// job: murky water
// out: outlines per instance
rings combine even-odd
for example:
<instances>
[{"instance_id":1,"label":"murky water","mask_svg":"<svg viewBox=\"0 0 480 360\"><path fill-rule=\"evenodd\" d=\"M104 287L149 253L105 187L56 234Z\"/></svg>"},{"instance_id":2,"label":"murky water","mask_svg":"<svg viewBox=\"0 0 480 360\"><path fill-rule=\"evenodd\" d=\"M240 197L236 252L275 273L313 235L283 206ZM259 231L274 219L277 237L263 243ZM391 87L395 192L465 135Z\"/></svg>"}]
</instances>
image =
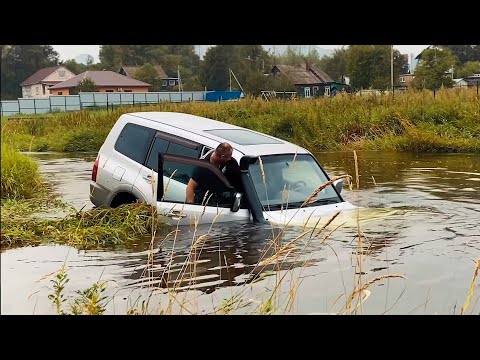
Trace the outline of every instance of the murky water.
<instances>
[{"instance_id":1,"label":"murky water","mask_svg":"<svg viewBox=\"0 0 480 360\"><path fill-rule=\"evenodd\" d=\"M256 306L269 295L281 278L280 298L288 300L290 295L294 294L292 314L338 313L351 293L360 272L362 285L378 277L399 274L406 278L383 278L370 285L361 309L363 314L458 314L466 299L475 269L475 262L480 256L480 155L460 154L425 154L378 152L358 152L359 176L359 189L352 192L345 186L343 196L352 203L384 213L385 217L360 225L365 238L362 254L362 269L356 268L358 228L339 228L323 243L325 233L312 239L308 236L294 242L289 253L274 265L257 266L259 262L274 253L271 249L264 254L275 234L270 228L245 223L216 225L196 229L184 228L175 234L160 233L151 246L150 239L140 240L132 250L106 251L85 251L63 246L43 246L4 250L1 255L2 314L34 314L56 313L47 295L52 294L51 274L66 263L70 280L65 289L65 296L75 296L75 290L84 290L99 279L108 281L105 295L114 298L107 306L107 313L125 314L131 307L140 308L141 301L150 297L149 309L154 313L167 309L168 298L167 289L175 286L185 307L183 312L208 313L226 299L242 298L248 306L235 313L256 312ZM71 157L60 154L34 154L59 195L78 209L93 207L88 199L88 187L95 154ZM330 176L350 173L356 190L355 170L353 153L330 152L316 155ZM477 278L475 291L467 313L480 313L480 286ZM282 245L300 235L300 229L290 228L282 235ZM192 254L192 241L209 233ZM289 302L277 304L283 309Z\"/></svg>"}]
</instances>

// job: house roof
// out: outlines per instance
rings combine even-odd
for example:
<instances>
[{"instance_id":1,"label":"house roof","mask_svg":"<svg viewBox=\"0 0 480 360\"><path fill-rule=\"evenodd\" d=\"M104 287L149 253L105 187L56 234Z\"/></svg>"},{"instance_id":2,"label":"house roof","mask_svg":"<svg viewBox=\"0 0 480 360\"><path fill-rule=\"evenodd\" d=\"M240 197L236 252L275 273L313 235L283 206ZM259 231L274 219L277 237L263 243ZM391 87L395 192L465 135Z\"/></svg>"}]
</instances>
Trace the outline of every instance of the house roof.
<instances>
[{"instance_id":1,"label":"house roof","mask_svg":"<svg viewBox=\"0 0 480 360\"><path fill-rule=\"evenodd\" d=\"M21 83L20 86L25 86L39 83L44 79L50 75L55 71L62 66L54 66L52 67L48 67L40 69Z\"/></svg>"},{"instance_id":2,"label":"house roof","mask_svg":"<svg viewBox=\"0 0 480 360\"><path fill-rule=\"evenodd\" d=\"M95 82L96 86L102 86L125 87L139 87L152 86L150 84L134 79L128 77L112 71L86 71L70 79L55 85L49 89L59 89L75 87L77 86L79 82L86 78L88 78Z\"/></svg>"},{"instance_id":3,"label":"house roof","mask_svg":"<svg viewBox=\"0 0 480 360\"><path fill-rule=\"evenodd\" d=\"M275 67L279 69L279 71L292 81L295 85L327 83L328 82L334 82L334 80L326 73L324 71L313 65L308 65L305 67L298 65L293 66L291 65L275 65Z\"/></svg>"},{"instance_id":4,"label":"house roof","mask_svg":"<svg viewBox=\"0 0 480 360\"><path fill-rule=\"evenodd\" d=\"M314 65L310 65L310 68L313 73L324 82L334 82L334 80L326 73L325 72Z\"/></svg>"},{"instance_id":5,"label":"house roof","mask_svg":"<svg viewBox=\"0 0 480 360\"><path fill-rule=\"evenodd\" d=\"M467 82L468 85L472 86L476 86L478 84L480 87L480 77L471 77L467 78L463 78L464 81Z\"/></svg>"},{"instance_id":6,"label":"house roof","mask_svg":"<svg viewBox=\"0 0 480 360\"><path fill-rule=\"evenodd\" d=\"M122 67L124 71L128 77L132 78L134 77L136 72L142 67L140 66L122 66L121 69ZM164 79L169 78L165 71L163 69L160 65L154 65L154 67L158 73L160 77L160 79Z\"/></svg>"}]
</instances>

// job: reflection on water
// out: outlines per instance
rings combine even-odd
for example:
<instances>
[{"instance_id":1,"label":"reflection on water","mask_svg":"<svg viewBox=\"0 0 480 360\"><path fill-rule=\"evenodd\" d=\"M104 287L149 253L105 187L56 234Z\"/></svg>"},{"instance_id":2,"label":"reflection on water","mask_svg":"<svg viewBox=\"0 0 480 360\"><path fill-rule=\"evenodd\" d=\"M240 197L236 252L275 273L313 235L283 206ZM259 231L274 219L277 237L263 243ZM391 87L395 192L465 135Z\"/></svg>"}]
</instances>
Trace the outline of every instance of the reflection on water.
<instances>
[{"instance_id":1,"label":"reflection on water","mask_svg":"<svg viewBox=\"0 0 480 360\"><path fill-rule=\"evenodd\" d=\"M91 173L96 156L96 154L89 153L81 154L63 154L46 152L44 153L27 153L39 162L41 172L44 177L51 185L54 193L65 201L73 206L78 210L82 209L87 210L93 208L93 204L89 201L89 184L91 177Z\"/></svg>"},{"instance_id":2,"label":"reflection on water","mask_svg":"<svg viewBox=\"0 0 480 360\"><path fill-rule=\"evenodd\" d=\"M409 205L418 206L420 201L422 206L430 206L437 200L445 200L456 202L478 204L480 200L480 154L445 154L389 152L357 152L360 184L361 193L358 198L370 203L381 196L379 203L388 206ZM352 152L330 152L315 154L319 160L330 174L340 174L347 173L355 177L355 166Z\"/></svg>"},{"instance_id":3,"label":"reflection on water","mask_svg":"<svg viewBox=\"0 0 480 360\"><path fill-rule=\"evenodd\" d=\"M480 155L391 153L383 152L358 152L360 191L350 192L346 185L342 194L347 200L365 208L365 216L371 215L371 221L360 222L360 227L341 227L332 233L325 230L318 236L306 235L294 241L278 261L259 267L262 261L275 255L271 240L280 232L269 227L242 223L199 227L196 231L186 227L176 234L160 233L151 246L149 239L141 240L132 249L115 251L82 251L63 246L42 246L2 251L2 313L54 313L48 297L50 283L41 276L57 271L66 260L70 279L67 291L85 289L100 278L113 281L106 293L115 296L115 303L109 305L109 312L125 313L124 309L132 293L149 294L153 288L163 292L174 287L179 291L194 289L199 292L199 302L205 306L232 296L232 289L272 289L271 276L256 282L263 274L286 274L301 270L301 275L286 277L285 286L301 283L297 296L296 313L331 312L339 296L344 299L353 288L355 273L361 273L367 281L386 274L404 274L408 280L389 279L377 281L369 289L372 293L364 305L364 313L440 313L445 314L458 313L465 300L474 273L474 263L480 256ZM54 154L35 155L61 196L77 208L91 207L88 197L88 185L95 154L79 158L68 158ZM315 155L330 175L355 174L353 153L334 152ZM302 230L298 228L288 228L281 236L280 247L297 238ZM478 289L472 299L471 311L479 312ZM356 265L359 253L364 261L360 270ZM192 244L196 240L198 245L192 251Z\"/></svg>"}]
</instances>

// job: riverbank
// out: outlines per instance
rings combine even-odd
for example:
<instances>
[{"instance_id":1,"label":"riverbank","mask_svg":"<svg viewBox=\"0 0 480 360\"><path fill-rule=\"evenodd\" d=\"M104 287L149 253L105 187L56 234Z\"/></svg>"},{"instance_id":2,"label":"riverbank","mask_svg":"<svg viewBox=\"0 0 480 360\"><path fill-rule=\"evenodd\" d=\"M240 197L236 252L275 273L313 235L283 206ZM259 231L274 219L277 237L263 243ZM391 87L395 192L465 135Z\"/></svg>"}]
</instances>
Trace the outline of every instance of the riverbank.
<instances>
[{"instance_id":1,"label":"riverbank","mask_svg":"<svg viewBox=\"0 0 480 360\"><path fill-rule=\"evenodd\" d=\"M21 151L50 151L69 152L98 151L113 125L120 115L127 112L146 111L166 111L183 112L206 117L248 128L288 140L305 147L312 152L330 150L380 150L446 152L480 152L480 99L475 89L444 89L436 92L435 97L431 91L413 91L401 94L377 96L354 96L342 94L332 98L308 99L293 101L276 100L270 101L249 98L234 102L208 103L167 103L151 106L122 107L111 110L82 111L35 116L31 119L8 120L2 117L2 140Z\"/></svg>"},{"instance_id":2,"label":"riverbank","mask_svg":"<svg viewBox=\"0 0 480 360\"><path fill-rule=\"evenodd\" d=\"M52 195L51 186L40 173L38 163L30 157L14 150L6 144L2 144L1 151L1 233L0 242L2 250L6 248L44 244L63 244L82 249L128 246L136 242L142 237L153 236L164 224L159 219L154 208L145 204L135 204L115 209L99 209L87 211L78 211L68 204Z\"/></svg>"}]
</instances>

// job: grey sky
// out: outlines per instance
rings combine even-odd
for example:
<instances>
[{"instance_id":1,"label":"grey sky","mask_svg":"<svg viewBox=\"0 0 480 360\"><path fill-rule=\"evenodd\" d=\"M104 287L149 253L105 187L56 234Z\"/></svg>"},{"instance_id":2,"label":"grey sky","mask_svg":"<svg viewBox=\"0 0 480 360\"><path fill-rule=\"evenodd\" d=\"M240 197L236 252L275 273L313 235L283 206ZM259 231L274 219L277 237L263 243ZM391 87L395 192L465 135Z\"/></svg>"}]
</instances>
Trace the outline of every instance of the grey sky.
<instances>
[{"instance_id":1,"label":"grey sky","mask_svg":"<svg viewBox=\"0 0 480 360\"><path fill-rule=\"evenodd\" d=\"M99 45L52 45L53 48L58 52L60 56L60 60L64 61L70 59L75 59L76 56L83 54L88 54L93 56L95 62L99 62ZM401 53L414 53L415 55L419 53L429 45L394 45L394 48L398 49ZM316 45L323 48L334 49L342 45Z\"/></svg>"}]
</instances>

